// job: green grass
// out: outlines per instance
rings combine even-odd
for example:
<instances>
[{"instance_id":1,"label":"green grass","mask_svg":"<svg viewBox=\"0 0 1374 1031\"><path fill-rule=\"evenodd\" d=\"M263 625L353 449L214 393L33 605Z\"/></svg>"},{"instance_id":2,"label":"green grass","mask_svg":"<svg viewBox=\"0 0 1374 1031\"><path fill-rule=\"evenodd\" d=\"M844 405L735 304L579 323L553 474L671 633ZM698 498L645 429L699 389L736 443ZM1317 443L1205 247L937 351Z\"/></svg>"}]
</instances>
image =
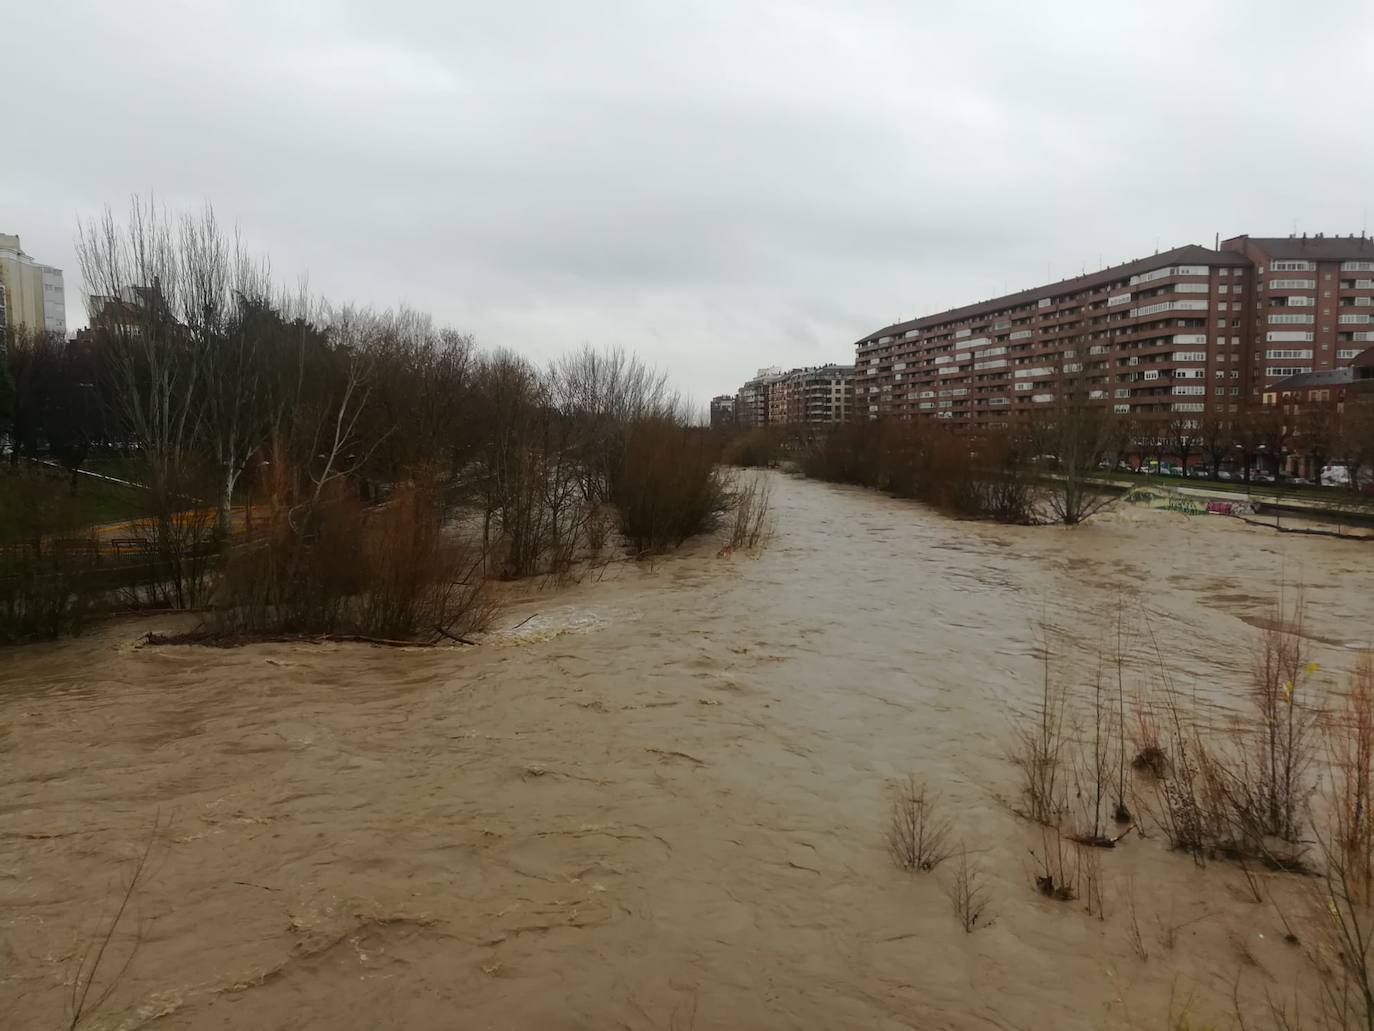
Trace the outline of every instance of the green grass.
<instances>
[{"instance_id":1,"label":"green grass","mask_svg":"<svg viewBox=\"0 0 1374 1031\"><path fill-rule=\"evenodd\" d=\"M1098 479L1124 486L1147 486L1157 489L1185 487L1212 490L1274 500L1303 499L1334 507L1345 506L1362 501L1369 506L1371 499L1358 496L1347 488L1311 486L1295 486L1237 481L1223 481L1200 477L1184 477L1153 474L1104 473Z\"/></svg>"},{"instance_id":2,"label":"green grass","mask_svg":"<svg viewBox=\"0 0 1374 1031\"><path fill-rule=\"evenodd\" d=\"M70 493L67 475L58 471L38 473L45 481L44 499L38 517L18 499L21 492L3 481L16 474L7 469L0 471L0 489L6 496L0 499L0 544L9 544L31 538L36 531L46 536L82 535L89 527L135 518L143 513L143 491L90 477L79 477L75 494ZM31 471L26 471L24 478L36 475Z\"/></svg>"},{"instance_id":3,"label":"green grass","mask_svg":"<svg viewBox=\"0 0 1374 1031\"><path fill-rule=\"evenodd\" d=\"M81 477L78 483L76 494L70 497L73 511L81 524L95 525L129 519L142 515L145 491L87 477Z\"/></svg>"},{"instance_id":4,"label":"green grass","mask_svg":"<svg viewBox=\"0 0 1374 1031\"><path fill-rule=\"evenodd\" d=\"M89 458L81 467L84 471L140 483L142 472L138 458L116 455Z\"/></svg>"}]
</instances>

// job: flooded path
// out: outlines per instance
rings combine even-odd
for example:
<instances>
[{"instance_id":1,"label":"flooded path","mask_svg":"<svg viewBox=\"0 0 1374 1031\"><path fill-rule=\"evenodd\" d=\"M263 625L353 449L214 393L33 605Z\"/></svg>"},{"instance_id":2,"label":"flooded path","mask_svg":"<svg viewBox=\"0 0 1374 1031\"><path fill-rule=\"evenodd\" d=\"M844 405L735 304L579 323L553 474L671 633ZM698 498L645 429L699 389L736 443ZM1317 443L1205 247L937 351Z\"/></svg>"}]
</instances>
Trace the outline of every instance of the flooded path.
<instances>
[{"instance_id":1,"label":"flooded path","mask_svg":"<svg viewBox=\"0 0 1374 1031\"><path fill-rule=\"evenodd\" d=\"M109 914L132 859L159 827L130 920L109 948L120 966L137 929L139 948L94 1028L1040 1028L1163 1027L1171 996L1206 1017L1227 1007L1238 971L1253 997L1291 992L1304 970L1273 909L1246 901L1240 873L1168 854L1158 833L1102 855L1106 919L1033 893L1027 849L1038 837L1007 811L1016 776L1006 754L1014 720L1038 695L1037 625L1088 654L1124 596L1134 636L1157 640L1175 676L1224 712L1239 700L1254 631L1270 614L1279 585L1303 583L1316 660L1334 678L1374 632L1374 550L1360 543L1270 534L1229 520L1125 510L1073 531L962 524L878 494L773 476L778 535L758 557L722 557L705 541L652 566L613 565L601 581L523 598L501 617L510 631L475 649L396 650L353 645L264 645L231 650L135 647L140 633L176 624L167 618L112 623L77 641L0 653L4 764L0 779L0 1010L5 1028L58 1027L77 955ZM912 771L937 787L988 884L990 926L965 935L944 892L951 870L911 876L894 869L885 851L886 782ZM1134 898L1146 960L1130 939L1129 899Z\"/></svg>"}]
</instances>

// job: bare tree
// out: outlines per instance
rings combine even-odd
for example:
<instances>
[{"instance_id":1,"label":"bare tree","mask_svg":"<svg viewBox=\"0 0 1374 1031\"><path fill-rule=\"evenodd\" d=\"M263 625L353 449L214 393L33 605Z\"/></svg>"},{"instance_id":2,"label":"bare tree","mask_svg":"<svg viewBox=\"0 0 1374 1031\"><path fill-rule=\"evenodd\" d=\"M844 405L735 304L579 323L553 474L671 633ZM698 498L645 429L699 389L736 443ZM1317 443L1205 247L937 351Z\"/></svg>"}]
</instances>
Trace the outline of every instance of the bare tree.
<instances>
[{"instance_id":1,"label":"bare tree","mask_svg":"<svg viewBox=\"0 0 1374 1031\"><path fill-rule=\"evenodd\" d=\"M506 549L505 576L520 576L533 572L547 545L547 528L541 499L544 455L533 443L547 401L539 375L528 361L510 352L499 351L485 359L479 368L477 395L482 403L481 418L485 431L479 455L481 467L480 493L483 512L483 547L489 551L496 540L496 530Z\"/></svg>"},{"instance_id":2,"label":"bare tree","mask_svg":"<svg viewBox=\"0 0 1374 1031\"><path fill-rule=\"evenodd\" d=\"M1221 464L1232 451L1234 440L1231 421L1226 415L1214 410L1204 415L1197 423L1197 441L1202 454L1206 459L1213 479L1218 477Z\"/></svg>"},{"instance_id":3,"label":"bare tree","mask_svg":"<svg viewBox=\"0 0 1374 1031\"><path fill-rule=\"evenodd\" d=\"M1294 422L1293 443L1298 451L1309 460L1313 481L1319 483L1321 474L1340 441L1339 419L1334 405L1326 401L1315 401L1299 405Z\"/></svg>"},{"instance_id":4,"label":"bare tree","mask_svg":"<svg viewBox=\"0 0 1374 1031\"><path fill-rule=\"evenodd\" d=\"M377 316L375 376L363 433L379 442L363 475L370 481L397 482L419 466L434 467L450 485L457 484L473 458L480 434L472 392L476 361L474 339L452 329L436 327L428 315L404 308Z\"/></svg>"},{"instance_id":5,"label":"bare tree","mask_svg":"<svg viewBox=\"0 0 1374 1031\"><path fill-rule=\"evenodd\" d=\"M280 341L279 318L272 305L270 271L266 263L254 261L246 252L237 231L229 238L222 232L209 205L197 216L184 216L180 224L179 253L186 290L182 318L193 347L201 383L203 434L217 471L216 526L220 538L228 537L235 486L252 456L264 446L270 433L273 389L278 385L271 347Z\"/></svg>"},{"instance_id":6,"label":"bare tree","mask_svg":"<svg viewBox=\"0 0 1374 1031\"><path fill-rule=\"evenodd\" d=\"M1119 467L1138 446L1140 431L1139 423L1132 415L1123 413L1113 413L1109 419L1104 450L1104 458L1109 462L1112 472L1116 471Z\"/></svg>"},{"instance_id":7,"label":"bare tree","mask_svg":"<svg viewBox=\"0 0 1374 1031\"><path fill-rule=\"evenodd\" d=\"M302 376L295 385L296 396L306 402L279 413L279 418L294 423L294 438L305 445L301 465L310 481L304 505L316 506L332 483L355 475L382 440L382 436L369 440L361 433L362 419L370 401L377 361L378 321L369 313L346 308L328 314L325 333L329 345L315 355L318 376L307 383Z\"/></svg>"},{"instance_id":8,"label":"bare tree","mask_svg":"<svg viewBox=\"0 0 1374 1031\"><path fill-rule=\"evenodd\" d=\"M1338 447L1345 462L1350 480L1350 489L1357 496L1374 481L1374 395L1348 399L1340 421Z\"/></svg>"},{"instance_id":9,"label":"bare tree","mask_svg":"<svg viewBox=\"0 0 1374 1031\"><path fill-rule=\"evenodd\" d=\"M623 460L627 429L631 424L651 418L670 418L682 416L680 399L668 389L666 375L647 366L636 357L618 348L601 351L587 346L552 363L547 378L551 404L575 425L578 457L584 469L586 494L594 504L609 501L610 486L618 463Z\"/></svg>"},{"instance_id":10,"label":"bare tree","mask_svg":"<svg viewBox=\"0 0 1374 1031\"><path fill-rule=\"evenodd\" d=\"M1164 434L1169 452L1177 457L1180 464L1181 475L1186 478L1188 474L1188 460L1198 447L1200 440L1198 419L1184 416L1174 416L1164 425Z\"/></svg>"},{"instance_id":11,"label":"bare tree","mask_svg":"<svg viewBox=\"0 0 1374 1031\"><path fill-rule=\"evenodd\" d=\"M1267 472L1278 473L1289 429L1282 412L1276 404L1252 404L1241 415L1237 422L1237 440L1245 457L1245 482L1249 483L1253 465L1272 466Z\"/></svg>"},{"instance_id":12,"label":"bare tree","mask_svg":"<svg viewBox=\"0 0 1374 1031\"><path fill-rule=\"evenodd\" d=\"M1098 475L1098 464L1111 443L1114 427L1106 404L1095 397L1077 351L1071 349L1064 352L1056 381L1052 407L1036 419L1035 425L1043 453L1054 455L1054 479L1048 494L1048 502L1056 521L1069 525L1076 525L1106 507L1113 498L1103 488Z\"/></svg>"},{"instance_id":13,"label":"bare tree","mask_svg":"<svg viewBox=\"0 0 1374 1031\"><path fill-rule=\"evenodd\" d=\"M104 352L112 412L120 432L137 450L151 506L145 532L153 565L151 582L158 597L179 607L198 604L206 585L202 537L204 526L202 491L207 484L207 464L199 444L205 412L201 358L181 317L191 292L185 275L197 260L185 252L171 219L151 203L133 199L126 225L117 223L109 208L96 222L80 224L76 250L87 288L89 318Z\"/></svg>"},{"instance_id":14,"label":"bare tree","mask_svg":"<svg viewBox=\"0 0 1374 1031\"><path fill-rule=\"evenodd\" d=\"M924 782L911 773L906 778L893 784L886 840L890 856L899 868L909 871L931 871L952 854L951 841L952 825L941 814L939 796L929 792Z\"/></svg>"}]
</instances>

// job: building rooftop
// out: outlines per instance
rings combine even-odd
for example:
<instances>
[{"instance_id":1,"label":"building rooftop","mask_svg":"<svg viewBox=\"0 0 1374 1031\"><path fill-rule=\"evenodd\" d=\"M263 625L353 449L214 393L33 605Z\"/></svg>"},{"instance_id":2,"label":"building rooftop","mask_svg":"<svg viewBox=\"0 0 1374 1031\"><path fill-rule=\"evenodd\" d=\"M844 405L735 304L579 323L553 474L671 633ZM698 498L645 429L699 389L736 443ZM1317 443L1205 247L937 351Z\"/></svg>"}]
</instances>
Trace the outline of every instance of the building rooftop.
<instances>
[{"instance_id":1,"label":"building rooftop","mask_svg":"<svg viewBox=\"0 0 1374 1031\"><path fill-rule=\"evenodd\" d=\"M1239 236L1223 242L1223 245L1246 240L1260 248L1275 259L1305 259L1319 261L1374 260L1374 238L1352 235L1346 237L1318 235L1314 236L1294 236L1270 238Z\"/></svg>"},{"instance_id":2,"label":"building rooftop","mask_svg":"<svg viewBox=\"0 0 1374 1031\"><path fill-rule=\"evenodd\" d=\"M1278 392L1317 387L1337 386L1350 384L1355 381L1354 370L1350 365L1335 369L1317 371L1292 375L1277 382L1267 389L1271 392Z\"/></svg>"},{"instance_id":3,"label":"building rooftop","mask_svg":"<svg viewBox=\"0 0 1374 1031\"><path fill-rule=\"evenodd\" d=\"M1097 287L1129 276L1174 264L1201 264L1223 266L1246 266L1250 262L1240 253L1214 250L1197 245L1187 245L1102 270L1038 287L885 327L862 338L859 344L884 335L990 314L1000 310Z\"/></svg>"},{"instance_id":4,"label":"building rooftop","mask_svg":"<svg viewBox=\"0 0 1374 1031\"><path fill-rule=\"evenodd\" d=\"M1350 365L1334 369L1295 374L1277 382L1268 388L1268 392L1281 392L1312 388L1347 386L1359 392L1374 389L1374 348L1369 348L1357 356Z\"/></svg>"}]
</instances>

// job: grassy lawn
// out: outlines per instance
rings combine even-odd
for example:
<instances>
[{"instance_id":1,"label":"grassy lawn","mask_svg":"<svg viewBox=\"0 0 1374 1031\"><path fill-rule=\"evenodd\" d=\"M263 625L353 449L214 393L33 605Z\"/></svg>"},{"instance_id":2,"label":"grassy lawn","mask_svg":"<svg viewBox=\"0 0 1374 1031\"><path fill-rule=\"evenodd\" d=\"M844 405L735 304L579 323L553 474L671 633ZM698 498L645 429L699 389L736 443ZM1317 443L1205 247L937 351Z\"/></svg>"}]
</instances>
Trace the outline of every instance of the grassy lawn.
<instances>
[{"instance_id":1,"label":"grassy lawn","mask_svg":"<svg viewBox=\"0 0 1374 1031\"><path fill-rule=\"evenodd\" d=\"M105 476L128 480L132 482L141 482L141 472L138 459L119 455L91 457L82 466L83 470Z\"/></svg>"},{"instance_id":2,"label":"grassy lawn","mask_svg":"<svg viewBox=\"0 0 1374 1031\"><path fill-rule=\"evenodd\" d=\"M43 472L26 471L21 475L8 469L0 470L0 544L13 543L33 537L35 530L45 536L80 536L91 526L134 518L143 513L143 491L90 477L79 477L76 494L70 493L68 477L59 471Z\"/></svg>"},{"instance_id":3,"label":"grassy lawn","mask_svg":"<svg viewBox=\"0 0 1374 1031\"><path fill-rule=\"evenodd\" d=\"M143 514L144 491L88 477L82 477L78 483L77 493L68 497L75 517L82 525L94 525L130 519Z\"/></svg>"}]
</instances>

